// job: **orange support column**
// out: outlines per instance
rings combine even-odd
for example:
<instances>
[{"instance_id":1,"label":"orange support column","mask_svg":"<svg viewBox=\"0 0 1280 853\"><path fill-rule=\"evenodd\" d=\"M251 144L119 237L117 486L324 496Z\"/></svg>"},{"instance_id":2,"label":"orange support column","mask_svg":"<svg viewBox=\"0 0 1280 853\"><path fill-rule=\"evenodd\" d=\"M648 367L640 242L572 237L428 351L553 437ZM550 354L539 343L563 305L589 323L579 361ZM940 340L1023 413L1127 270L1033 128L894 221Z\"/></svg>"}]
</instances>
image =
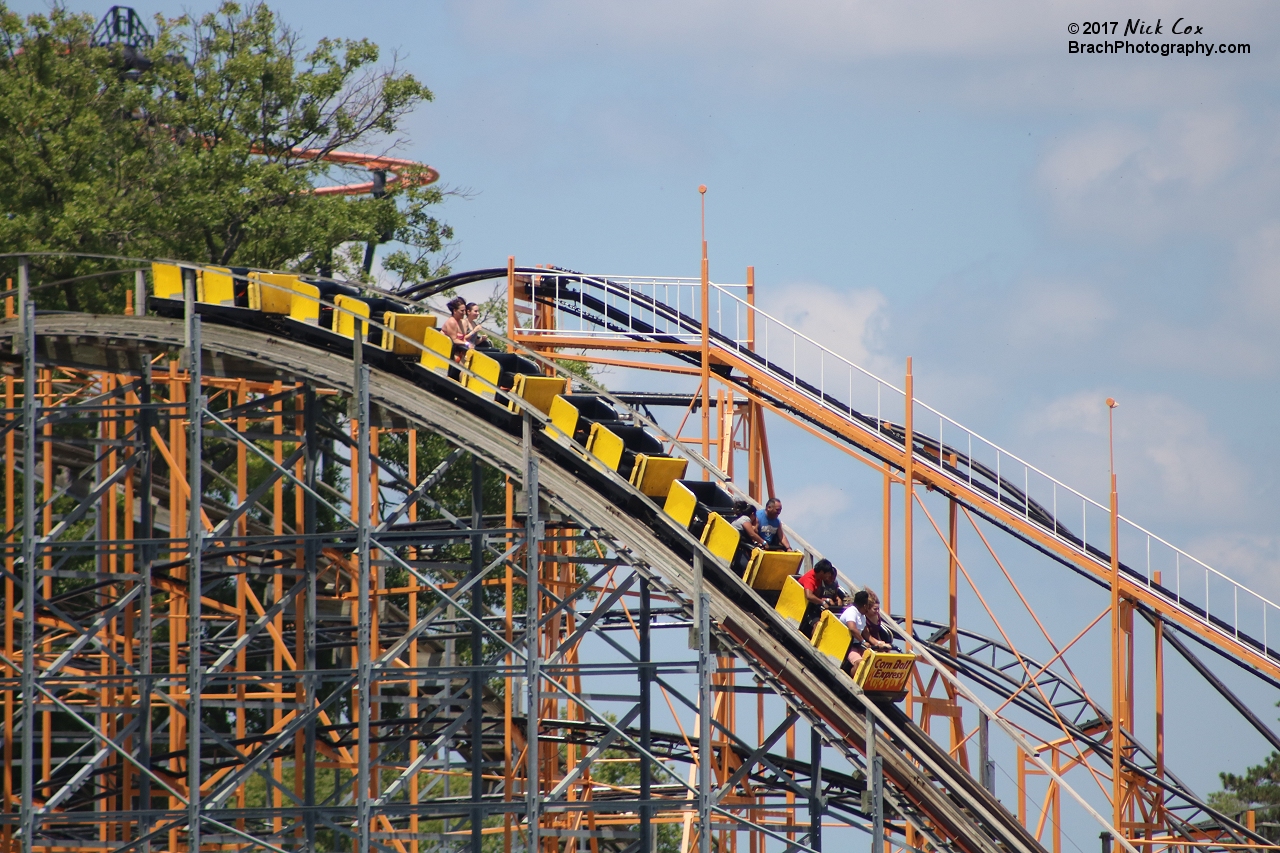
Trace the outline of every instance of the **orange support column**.
<instances>
[{"instance_id":1,"label":"orange support column","mask_svg":"<svg viewBox=\"0 0 1280 853\"><path fill-rule=\"evenodd\" d=\"M948 567L949 617L949 649L953 656L958 655L958 581L957 567L958 545L958 506L952 499L949 503L949 544Z\"/></svg>"},{"instance_id":2,"label":"orange support column","mask_svg":"<svg viewBox=\"0 0 1280 853\"><path fill-rule=\"evenodd\" d=\"M52 500L54 476L53 426L51 421L46 421L41 430L43 439L40 451L42 463L43 481L43 507L42 534L48 537L54 526ZM42 725L42 779L49 779L52 774L52 712L46 711L41 713ZM44 576L41 593L47 601L52 599L53 554L47 551L43 561ZM41 406L46 410L52 408L54 399L53 382L53 370L40 371L44 397ZM43 652L46 658L52 653L52 632L48 632L43 643Z\"/></svg>"},{"instance_id":3,"label":"orange support column","mask_svg":"<svg viewBox=\"0 0 1280 853\"><path fill-rule=\"evenodd\" d=\"M1114 465L1113 417L1116 406L1115 400L1108 397L1110 474L1110 528L1112 663L1112 730L1111 734L1112 772L1113 826L1123 835L1127 835L1124 826L1127 786L1122 764L1124 748L1123 730L1126 724L1124 695L1126 691L1125 657L1123 646L1124 627L1121 609L1122 601L1120 593L1121 579L1118 554L1118 502L1117 483Z\"/></svg>"},{"instance_id":4,"label":"orange support column","mask_svg":"<svg viewBox=\"0 0 1280 853\"><path fill-rule=\"evenodd\" d=\"M419 663L419 643L415 638L409 646L409 665L415 672L408 685L410 702L409 711L411 717L418 718L419 677L415 674ZM419 582L417 574L409 573L408 613L409 631L416 631L419 620ZM418 440L417 429L412 428L407 431L407 460L409 481L416 486L418 482ZM410 844L410 853L419 853L419 815L415 812L409 816ZM419 774L415 773L408 781L410 805L417 805L419 801ZM411 764L418 759L421 745L415 738L410 744L409 760ZM418 501L413 501L407 509L408 520L412 523L418 521ZM410 557L415 560L419 558L418 549L410 549ZM507 701L509 702L510 686L507 690ZM508 615L511 608L508 603Z\"/></svg>"},{"instance_id":5,"label":"orange support column","mask_svg":"<svg viewBox=\"0 0 1280 853\"><path fill-rule=\"evenodd\" d=\"M755 501L761 500L762 453L760 436L762 432L763 416L763 409L755 399L748 395L746 415L746 430L748 462L748 494ZM747 325L747 348L754 353L755 347L755 279L753 266L748 266L746 277Z\"/></svg>"},{"instance_id":6,"label":"orange support column","mask_svg":"<svg viewBox=\"0 0 1280 853\"><path fill-rule=\"evenodd\" d=\"M5 576L4 589L4 644L6 660L15 661L15 616L14 607L15 595L13 550L16 540L13 532L16 524L15 503L15 430L7 429L4 442L5 496L5 529L10 531L6 538ZM4 722L3 760L6 768L13 768L14 716L15 707L13 690L3 692ZM3 798L2 813L11 814L14 800L13 773L7 772L3 774ZM7 375L4 379L5 403L10 423L15 419L15 378ZM11 825L6 824L0 835L0 845L5 853L13 850ZM5 664L2 674L9 679L16 678L17 672ZM12 297L6 297L5 313L7 317L12 317ZM9 280L7 287L13 286ZM29 388L23 393L31 393Z\"/></svg>"},{"instance_id":7,"label":"orange support column","mask_svg":"<svg viewBox=\"0 0 1280 853\"><path fill-rule=\"evenodd\" d=\"M307 627L305 615L312 606L310 601L311 591L307 589L294 600L296 639L295 663L299 669L306 668ZM299 731L295 738L295 752L294 791L300 802L305 802L306 784L306 741L304 731ZM303 386L295 384L295 404L294 435L301 437L305 436L305 398L303 394ZM305 531L305 498L303 489L294 487L294 530L299 533ZM295 682L295 701L300 709L307 703L306 678L298 678ZM305 550L299 546L295 551L295 566L298 578L305 577ZM294 475L298 483L305 483L305 459L300 457L295 464ZM294 833L300 848L305 837L305 823L300 821Z\"/></svg>"},{"instance_id":8,"label":"orange support column","mask_svg":"<svg viewBox=\"0 0 1280 853\"><path fill-rule=\"evenodd\" d=\"M1054 780L1049 786L1052 793L1052 813L1053 831L1051 853L1061 853L1061 811L1062 793L1061 786ZM1064 772L1061 763L1061 751L1055 748L1052 752L1052 769L1060 776Z\"/></svg>"},{"instance_id":9,"label":"orange support column","mask_svg":"<svg viewBox=\"0 0 1280 853\"><path fill-rule=\"evenodd\" d=\"M169 396L166 414L168 418L169 474L169 559L176 561L183 552L181 542L175 544L175 531L185 530L187 497L183 489L173 487L185 473L186 446L182 418L185 400L183 378L178 374L178 362L170 359L168 376ZM175 590L187 580L186 566L176 565L172 573L177 584L169 586L165 596L171 636L180 637L188 636L184 600ZM170 772L179 779L186 774L177 756L186 748L185 717L172 706L168 709L169 727ZM180 662L178 642L169 644L169 672L179 676L168 689L176 705L186 703L180 685L185 683L185 668ZM168 830L169 850L179 851L179 829L175 826ZM169 795L169 809L181 809L181 804L176 797Z\"/></svg>"},{"instance_id":10,"label":"orange support column","mask_svg":"<svg viewBox=\"0 0 1280 853\"><path fill-rule=\"evenodd\" d=\"M242 637L247 628L247 572L241 571L236 573L235 605L238 612L236 628ZM241 503L246 499L248 491L248 470L247 449L243 443L236 443L236 475L237 503ZM236 705L235 736L241 743L246 736L246 680L238 679L236 683ZM247 649L241 646L236 655L236 671L243 672L247 671ZM241 379L236 394L237 406L244 406L248 401L247 383ZM248 515L243 515L237 520L236 531L239 536L248 536ZM243 785L236 791L236 800L238 808L245 808L247 789ZM248 429L247 417L240 416L236 422L236 428L243 435ZM241 819L236 826L243 832L247 826Z\"/></svg>"},{"instance_id":11,"label":"orange support column","mask_svg":"<svg viewBox=\"0 0 1280 853\"><path fill-rule=\"evenodd\" d=\"M905 387L905 426L904 483L905 500L904 517L904 600L905 630L909 636L913 630L913 519L914 485L913 384L912 361L908 356L906 368ZM910 682L904 710L909 718L913 715L914 684Z\"/></svg>"},{"instance_id":12,"label":"orange support column","mask_svg":"<svg viewBox=\"0 0 1280 853\"><path fill-rule=\"evenodd\" d=\"M716 442L717 446L718 467L728 475L731 481L733 477L733 426L732 393L720 387L717 391L717 421L718 425Z\"/></svg>"},{"instance_id":13,"label":"orange support column","mask_svg":"<svg viewBox=\"0 0 1280 853\"><path fill-rule=\"evenodd\" d=\"M949 503L948 560L949 628L949 649L953 657L958 658L959 651L958 628L958 504L952 499ZM957 706L951 718L951 754L968 771L967 751L965 747L966 739L963 726L963 719ZM955 707L958 698L954 687L948 682L946 688L950 703Z\"/></svg>"},{"instance_id":14,"label":"orange support column","mask_svg":"<svg viewBox=\"0 0 1280 853\"><path fill-rule=\"evenodd\" d=\"M124 539L131 542L137 537L134 521L138 482L137 469L131 469L125 476L123 513ZM137 662L135 638L137 634L137 605L128 608L123 615L122 649L127 669L132 670ZM121 811L133 808L137 776L134 768L129 762L122 762ZM125 412L124 435L134 435L142 421L141 410L129 407ZM136 576L138 557L135 545L124 550L123 570L127 575ZM138 698L132 681L126 681L122 691L121 705L125 708L135 709ZM118 840L129 841L136 824L127 820L121 822ZM136 392L129 392L124 399L128 405L137 406L140 401ZM126 750L136 749L136 735L132 735L123 742ZM124 715L124 723L129 726L136 717L136 712ZM121 381L128 383L130 377L124 377Z\"/></svg>"},{"instance_id":15,"label":"orange support column","mask_svg":"<svg viewBox=\"0 0 1280 853\"><path fill-rule=\"evenodd\" d=\"M883 469L884 473L883 490L883 547L882 586L881 595L883 610L888 613L891 608L891 509L892 503L891 488L893 476L889 464L885 463Z\"/></svg>"},{"instance_id":16,"label":"orange support column","mask_svg":"<svg viewBox=\"0 0 1280 853\"><path fill-rule=\"evenodd\" d=\"M702 250L700 283L701 303L701 395L702 455L704 459L710 459L710 435L709 388L710 379L709 322L709 267L705 229L705 200L706 186L702 184L699 188L702 208L702 233L701 246ZM703 480L710 480L710 471L703 470Z\"/></svg>"},{"instance_id":17,"label":"orange support column","mask_svg":"<svg viewBox=\"0 0 1280 853\"><path fill-rule=\"evenodd\" d=\"M509 256L507 264L507 299L506 334L509 339L514 339L516 326L515 319L515 261L514 256Z\"/></svg>"},{"instance_id":18,"label":"orange support column","mask_svg":"<svg viewBox=\"0 0 1280 853\"><path fill-rule=\"evenodd\" d=\"M508 669L504 679L504 712L503 721L504 743L504 803L514 801L515 758L513 754L514 724L514 706L512 668L516 665L514 656L510 652L503 658ZM514 564L518 557L514 556L505 561L504 580L504 599L505 603L504 636L508 645L514 645ZM509 531L515 529L515 483L509 475L505 480L505 524ZM504 811L503 838L503 853L512 853L513 833L512 814ZM508 533L506 543L508 549L514 544L514 533ZM412 853L417 853L416 842Z\"/></svg>"},{"instance_id":19,"label":"orange support column","mask_svg":"<svg viewBox=\"0 0 1280 853\"><path fill-rule=\"evenodd\" d=\"M1155 719L1155 748L1156 774L1159 779L1164 779L1165 765L1164 689L1164 635L1163 620L1156 618L1154 622L1155 641L1154 646L1155 693L1154 697ZM1157 797L1154 820L1158 826L1164 826L1163 798ZM1162 585L1161 571L1155 571L1152 576L1156 585Z\"/></svg>"},{"instance_id":20,"label":"orange support column","mask_svg":"<svg viewBox=\"0 0 1280 853\"><path fill-rule=\"evenodd\" d=\"M282 726L286 696L284 690L284 613L274 615L273 669L279 674L274 686L275 699L272 712L273 730L277 730ZM278 478L272 489L273 535L279 543L283 538L284 481ZM271 388L271 393L276 399L272 407L272 433L276 436L283 435L283 383L276 379ZM278 571L273 573L272 584L274 602L284 598L284 575ZM278 783L284 783L284 762L283 753L278 757L272 759L272 777ZM284 457L282 440L277 437L272 441L272 458L277 466L283 467ZM280 787L274 787L271 800L275 809L283 808L283 792ZM284 829L283 817L277 817L273 821L274 832L279 833ZM273 555L278 564L282 564L286 554L278 549Z\"/></svg>"}]
</instances>

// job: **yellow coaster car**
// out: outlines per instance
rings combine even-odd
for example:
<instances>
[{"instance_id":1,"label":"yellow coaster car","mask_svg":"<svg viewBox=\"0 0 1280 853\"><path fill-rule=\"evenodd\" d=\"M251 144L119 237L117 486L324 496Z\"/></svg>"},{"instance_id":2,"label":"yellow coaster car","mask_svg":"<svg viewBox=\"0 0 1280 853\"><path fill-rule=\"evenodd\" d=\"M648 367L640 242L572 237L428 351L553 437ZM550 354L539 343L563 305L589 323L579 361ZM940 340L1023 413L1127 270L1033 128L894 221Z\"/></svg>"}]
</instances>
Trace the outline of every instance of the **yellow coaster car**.
<instances>
[{"instance_id":1,"label":"yellow coaster car","mask_svg":"<svg viewBox=\"0 0 1280 853\"><path fill-rule=\"evenodd\" d=\"M884 652L869 650L863 657L853 675L854 680L871 698L899 701L905 698L909 681L913 673L916 659L915 655L910 653Z\"/></svg>"}]
</instances>

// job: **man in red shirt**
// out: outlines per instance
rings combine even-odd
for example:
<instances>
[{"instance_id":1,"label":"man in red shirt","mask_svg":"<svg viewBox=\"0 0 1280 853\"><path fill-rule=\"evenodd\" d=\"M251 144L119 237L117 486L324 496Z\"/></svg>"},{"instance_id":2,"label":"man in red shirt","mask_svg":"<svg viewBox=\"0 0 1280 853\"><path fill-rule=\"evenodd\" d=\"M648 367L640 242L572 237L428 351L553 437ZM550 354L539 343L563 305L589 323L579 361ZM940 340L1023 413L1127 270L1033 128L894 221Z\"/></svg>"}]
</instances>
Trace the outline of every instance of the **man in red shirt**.
<instances>
[{"instance_id":1,"label":"man in red shirt","mask_svg":"<svg viewBox=\"0 0 1280 853\"><path fill-rule=\"evenodd\" d=\"M825 558L814 564L813 569L800 577L799 581L809 603L801 628L802 633L810 635L823 611L839 604L841 596L836 580L836 568Z\"/></svg>"}]
</instances>

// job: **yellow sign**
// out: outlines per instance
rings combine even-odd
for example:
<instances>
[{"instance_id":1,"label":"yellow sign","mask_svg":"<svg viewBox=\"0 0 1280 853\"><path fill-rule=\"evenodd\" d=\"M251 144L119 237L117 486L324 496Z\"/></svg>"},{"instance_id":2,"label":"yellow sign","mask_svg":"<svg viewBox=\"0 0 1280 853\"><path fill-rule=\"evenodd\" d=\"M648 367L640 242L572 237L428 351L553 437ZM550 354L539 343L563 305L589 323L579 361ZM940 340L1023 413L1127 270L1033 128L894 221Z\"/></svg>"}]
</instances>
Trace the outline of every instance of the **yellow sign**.
<instances>
[{"instance_id":1,"label":"yellow sign","mask_svg":"<svg viewBox=\"0 0 1280 853\"><path fill-rule=\"evenodd\" d=\"M915 655L908 653L893 653L868 651L861 661L854 675L854 680L864 691L873 692L899 693L905 691L915 663Z\"/></svg>"}]
</instances>

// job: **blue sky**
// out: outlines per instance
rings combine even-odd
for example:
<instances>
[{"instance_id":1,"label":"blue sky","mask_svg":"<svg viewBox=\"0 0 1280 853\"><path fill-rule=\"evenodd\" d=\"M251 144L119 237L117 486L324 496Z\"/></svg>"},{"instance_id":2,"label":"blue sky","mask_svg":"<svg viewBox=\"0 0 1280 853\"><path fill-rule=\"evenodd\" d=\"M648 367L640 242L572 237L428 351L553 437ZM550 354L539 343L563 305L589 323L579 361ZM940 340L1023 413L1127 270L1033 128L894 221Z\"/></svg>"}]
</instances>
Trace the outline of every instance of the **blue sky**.
<instances>
[{"instance_id":1,"label":"blue sky","mask_svg":"<svg viewBox=\"0 0 1280 853\"><path fill-rule=\"evenodd\" d=\"M907 355L914 358L918 396L1084 492L1106 501L1105 397L1118 398L1116 452L1122 512L1273 599L1280 594L1278 399L1280 296L1280 7L1268 2L1073 2L816 0L785 4L742 0L363 3L287 0L272 5L307 40L325 36L368 37L429 85L437 98L410 118L397 151L439 168L445 184L471 193L446 202L442 214L458 231L456 269L501 265L507 257L588 271L695 276L698 270L698 184L706 183L712 278L739 282L753 263L762 301L832 348L899 383ZM777 460L791 521L851 571L874 558L879 521L877 484L813 442L779 431ZM1202 41L1250 43L1248 56L1068 56L1068 23L1141 17L1168 28L1180 15L1204 27ZM1201 792L1215 787L1217 770L1239 770L1264 754L1260 739L1218 731L1196 742L1197 722L1227 718L1219 704L1197 705L1202 689L1190 679L1176 767ZM1093 596L1004 540L1002 554L1027 575L1067 639L1094 614ZM1269 720L1276 695L1245 680L1239 686ZM138 6L144 16L209 6Z\"/></svg>"},{"instance_id":2,"label":"blue sky","mask_svg":"<svg viewBox=\"0 0 1280 853\"><path fill-rule=\"evenodd\" d=\"M1069 57L1067 24L1118 16L1115 4L1061 3L507 3L496 0L388 13L363 10L359 32L376 36L380 15L408 34L406 63L434 87L438 100L417 118L406 150L438 166L447 181L477 194L448 208L460 236L458 268L496 264L506 257L579 269L662 275L697 274L697 184L709 185L707 226L713 278L736 281L754 264L763 302L830 347L897 381L913 355L919 396L1072 485L1106 501L1105 397L1119 398L1117 455L1124 512L1240 580L1274 596L1279 590L1275 434L1280 296L1274 283L1280 254L1277 154L1277 9L1264 3L1130 4L1122 14L1151 19L1192 15L1216 41L1250 41L1249 57ZM878 585L879 481L812 441L779 429L773 442L790 519L845 569ZM1201 793L1216 788L1216 772L1256 762L1266 748L1238 726L1205 727L1232 717L1179 663L1169 663L1179 711L1170 711L1171 764ZM1106 605L1097 594L1004 539L994 544L1060 642L1071 637ZM1045 658L974 535L961 542L1014 635ZM919 519L920 608L940 613L939 552ZM1275 694L1219 667L1269 720ZM1074 837L1087 850L1096 831L1076 814ZM1106 646L1085 643L1075 665L1083 670ZM1139 645L1139 683L1149 683L1148 640ZM1143 726L1149 733L1150 692L1140 690ZM981 624L981 609L969 595L962 610Z\"/></svg>"},{"instance_id":3,"label":"blue sky","mask_svg":"<svg viewBox=\"0 0 1280 853\"><path fill-rule=\"evenodd\" d=\"M1267 3L1129 4L1122 15L1171 22L1177 15L1193 16L1215 42L1251 42L1248 57L1085 57L1067 55L1068 23L1118 17L1114 3L650 2L645 4L484 0L408 7L280 6L307 31L366 35L403 52L405 65L431 84L438 99L412 121L403 151L439 167L446 182L475 194L445 209L459 233L457 269L518 261L594 271L693 276L698 272L698 184L706 183L712 278L739 282L753 263L763 303L833 349L898 382L911 355L920 397L1084 492L1106 501L1105 397L1119 398L1117 442L1122 508L1130 516L1263 593L1280 593L1276 452L1280 249L1277 8ZM790 520L849 572L878 584L879 480L809 439L778 428L773 441ZM1170 712L1171 764L1201 793L1215 788L1220 769L1240 770L1266 753L1260 740L1236 726L1204 727L1232 717L1178 662L1169 663L1179 710ZM1060 642L1071 637L1106 605L1097 592L998 538L994 544ZM975 535L961 544L1016 637L1046 658ZM937 569L945 563L919 518L920 608L943 614ZM1219 667L1265 718L1274 719L1275 692ZM1086 850L1097 832L1076 813L1073 835ZM1149 643L1140 632L1139 683L1149 683ZM1139 691L1143 738L1149 740L1150 691ZM1085 641L1077 668L1106 648ZM971 594L961 608L981 625L983 616Z\"/></svg>"}]
</instances>

